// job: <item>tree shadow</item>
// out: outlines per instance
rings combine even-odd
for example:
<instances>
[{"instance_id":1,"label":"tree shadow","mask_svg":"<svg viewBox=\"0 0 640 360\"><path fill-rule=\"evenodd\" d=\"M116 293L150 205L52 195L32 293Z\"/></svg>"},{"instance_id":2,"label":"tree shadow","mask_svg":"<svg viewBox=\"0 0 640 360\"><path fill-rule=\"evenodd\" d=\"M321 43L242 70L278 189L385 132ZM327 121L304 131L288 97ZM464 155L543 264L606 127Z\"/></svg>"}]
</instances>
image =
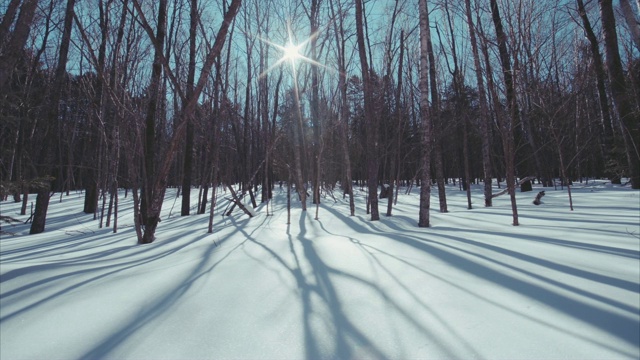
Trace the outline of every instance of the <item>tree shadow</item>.
<instances>
[{"instance_id":1,"label":"tree shadow","mask_svg":"<svg viewBox=\"0 0 640 360\"><path fill-rule=\"evenodd\" d=\"M4 307L18 304L19 308L2 316L0 322L5 322L48 303L64 295L99 282L115 275L125 273L147 264L151 264L169 256L178 253L210 236L203 228L184 232L184 235L193 237L192 241L185 242L167 241L159 241L146 245L127 245L103 251L95 251L100 246L107 246L110 242L105 242L100 238L91 240L92 245L76 251L85 254L90 249L89 254L78 256L70 255L64 259L53 262L45 259L56 258L56 252L44 254L40 252L34 253L28 260L36 262L40 259L47 263L10 270L2 274L2 283L5 288L10 281L15 282L21 276L39 274L55 274L32 281L27 280L24 284L8 291L1 291L0 296ZM171 304L196 280L215 266L239 246L232 249L222 258L205 271L200 263L175 291L169 291L165 297L156 301L157 306L164 309ZM202 258L203 262L226 241L234 236L236 229L207 247L206 256ZM127 327L136 327L135 322L139 320L147 324L152 316L156 316L159 312L150 310L143 311L139 317L131 321ZM114 346L125 339L116 334L104 342ZM96 352L88 358L99 357L100 351L108 350L108 346ZM55 250L67 253L66 247L56 247ZM51 287L55 292L46 294ZM123 329L124 333L131 334L129 330ZM102 241L99 245L92 243ZM62 238L60 243L68 239ZM66 284L61 286L55 284Z\"/></svg>"},{"instance_id":2,"label":"tree shadow","mask_svg":"<svg viewBox=\"0 0 640 360\"><path fill-rule=\"evenodd\" d=\"M523 261L546 267L553 272L578 276L589 280L616 287L637 294L639 290L639 283L618 279L571 267L499 247L447 234L452 229L438 229L430 234L429 229L409 230L389 222L372 222L359 218L348 217L333 210L337 216L355 231L361 234L380 235L429 254L457 269L525 296L599 329L635 347L640 337L640 318L638 314L638 307L628 305L606 296L588 291L554 279L550 277L531 272L509 262L500 261L473 251L465 250L470 245L493 251ZM594 338L588 340L626 356L632 355ZM454 243L463 243L466 247L454 247ZM549 324L553 324L553 319L544 319ZM522 274L528 278L536 281L523 280ZM387 226L392 230L385 230L383 226ZM594 301L605 306L594 305ZM541 282L551 286L541 286ZM442 241L435 240L444 237Z\"/></svg>"}]
</instances>

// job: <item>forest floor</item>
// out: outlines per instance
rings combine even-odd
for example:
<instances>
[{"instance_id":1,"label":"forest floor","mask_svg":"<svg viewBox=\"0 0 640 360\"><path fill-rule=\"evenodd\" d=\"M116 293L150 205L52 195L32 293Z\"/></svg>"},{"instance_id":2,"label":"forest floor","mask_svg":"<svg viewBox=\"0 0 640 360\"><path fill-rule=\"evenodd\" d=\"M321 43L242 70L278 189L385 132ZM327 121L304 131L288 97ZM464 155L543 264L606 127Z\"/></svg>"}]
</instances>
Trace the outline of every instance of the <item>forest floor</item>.
<instances>
[{"instance_id":1,"label":"forest floor","mask_svg":"<svg viewBox=\"0 0 640 360\"><path fill-rule=\"evenodd\" d=\"M508 195L495 198L493 207L484 209L481 186L473 187L473 210L466 209L466 194L453 185L447 189L449 213L438 213L437 191L432 191L431 228L417 228L419 188L406 196L402 190L392 217L385 217L386 201L380 203L381 221L370 222L364 208L364 193L357 193L355 217L348 216L348 205L340 196L324 198L315 221L315 205L302 213L299 202L293 201L291 224L287 224L286 193L276 186L270 217L261 204L252 219L237 209L232 216L219 216L228 207L227 194L218 194L213 234L207 234L208 214L180 217L174 189L169 189L154 244L137 245L133 227L132 198L121 193L117 234L108 228L98 228L98 222L82 211L83 193L52 197L45 234L29 235L29 224L3 225L0 243L0 359L407 359L501 359L640 359L640 191L592 180L572 187L575 211L570 211L567 190L534 186L534 192L517 193L520 226L513 226ZM1 202L1 213L25 221L28 216L18 216L20 204ZM547 191L541 206L531 204L539 190ZM193 192L194 212L198 191Z\"/></svg>"}]
</instances>

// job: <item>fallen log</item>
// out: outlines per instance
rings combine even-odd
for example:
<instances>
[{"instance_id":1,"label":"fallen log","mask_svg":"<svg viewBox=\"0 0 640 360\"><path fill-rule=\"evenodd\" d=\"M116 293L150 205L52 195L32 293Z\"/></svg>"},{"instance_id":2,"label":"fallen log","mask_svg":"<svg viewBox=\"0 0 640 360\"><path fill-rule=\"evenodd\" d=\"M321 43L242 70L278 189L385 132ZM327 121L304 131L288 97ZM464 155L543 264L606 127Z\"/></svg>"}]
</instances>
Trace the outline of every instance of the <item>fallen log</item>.
<instances>
[{"instance_id":1,"label":"fallen log","mask_svg":"<svg viewBox=\"0 0 640 360\"><path fill-rule=\"evenodd\" d=\"M519 186L523 183L527 181L531 181L531 180L535 179L535 176L529 176L520 180L517 184L517 186ZM491 195L492 200L494 198L502 195L508 192L508 185L507 188L497 193Z\"/></svg>"}]
</instances>

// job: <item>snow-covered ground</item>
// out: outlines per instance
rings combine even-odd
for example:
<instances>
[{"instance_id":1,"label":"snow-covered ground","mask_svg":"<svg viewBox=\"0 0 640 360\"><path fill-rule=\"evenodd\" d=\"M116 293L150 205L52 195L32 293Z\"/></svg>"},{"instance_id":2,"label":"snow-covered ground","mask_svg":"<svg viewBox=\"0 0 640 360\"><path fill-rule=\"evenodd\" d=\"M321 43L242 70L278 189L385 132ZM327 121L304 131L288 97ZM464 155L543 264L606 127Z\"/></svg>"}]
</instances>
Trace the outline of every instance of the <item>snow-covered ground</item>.
<instances>
[{"instance_id":1,"label":"snow-covered ground","mask_svg":"<svg viewBox=\"0 0 640 360\"><path fill-rule=\"evenodd\" d=\"M508 196L494 198L494 207L484 209L481 188L473 188L474 210L466 210L466 194L451 186L448 191L449 214L438 213L438 198L432 198L431 228L417 228L418 188L410 195L401 194L393 215L372 223L365 214L363 193L357 197L357 216L348 217L348 204L326 197L320 208L319 220L314 220L315 206L304 214L295 200L290 225L286 225L286 197L276 186L272 217L262 205L251 219L238 210L230 218L218 215L228 206L223 193L218 201L213 234L206 233L208 215L179 216L179 199L170 216L176 193L169 190L155 243L138 246L132 225L131 198L120 195L119 232L100 228L90 215L82 214L83 194L52 198L45 234L28 235L28 225L4 226L0 242L0 359L415 359L419 358L440 359L639 359L640 351L640 191L592 182L573 187L575 212L569 211L567 192L547 187L542 206L531 204L537 192L518 193L520 226L513 227ZM19 204L1 202L2 214L18 218Z\"/></svg>"}]
</instances>

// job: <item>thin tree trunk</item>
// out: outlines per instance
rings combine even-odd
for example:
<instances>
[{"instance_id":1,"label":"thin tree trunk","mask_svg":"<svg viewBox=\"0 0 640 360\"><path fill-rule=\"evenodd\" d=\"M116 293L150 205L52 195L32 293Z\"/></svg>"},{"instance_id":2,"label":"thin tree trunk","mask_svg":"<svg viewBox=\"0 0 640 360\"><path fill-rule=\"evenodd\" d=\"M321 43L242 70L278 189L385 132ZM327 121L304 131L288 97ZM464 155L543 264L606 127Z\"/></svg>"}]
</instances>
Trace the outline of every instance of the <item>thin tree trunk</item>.
<instances>
[{"instance_id":1,"label":"thin tree trunk","mask_svg":"<svg viewBox=\"0 0 640 360\"><path fill-rule=\"evenodd\" d=\"M393 200L397 198L397 188L399 188L400 162L400 156L402 144L402 111L403 109L401 105L402 83L402 77L404 54L404 29L402 29L400 33L400 48L398 70L398 83L395 95L396 113L396 130L397 134L395 148L395 153L390 156L390 172L396 176L390 180L390 187L388 197L387 212L386 216L392 216L392 208ZM396 195L394 198L394 186Z\"/></svg>"},{"instance_id":2,"label":"thin tree trunk","mask_svg":"<svg viewBox=\"0 0 640 360\"><path fill-rule=\"evenodd\" d=\"M430 208L431 178L430 172L431 162L432 132L432 121L429 112L429 104L427 96L429 89L429 80L427 71L428 67L428 52L430 35L427 0L419 0L420 46L420 77L419 84L421 96L420 97L420 106L422 121L422 133L421 140L422 150L421 163L422 173L421 180L419 217L418 224L419 227L430 227L430 222L429 216Z\"/></svg>"},{"instance_id":3,"label":"thin tree trunk","mask_svg":"<svg viewBox=\"0 0 640 360\"><path fill-rule=\"evenodd\" d=\"M467 197L468 209L472 209L471 190L471 175L469 157L468 120L468 118L465 113L463 116L463 150L465 182L465 186Z\"/></svg>"},{"instance_id":4,"label":"thin tree trunk","mask_svg":"<svg viewBox=\"0 0 640 360\"><path fill-rule=\"evenodd\" d=\"M142 243L143 239L142 222L142 215L140 210L140 206L141 200L138 195L138 189L136 185L132 186L132 192L134 211L134 228L138 239L138 243Z\"/></svg>"},{"instance_id":5,"label":"thin tree trunk","mask_svg":"<svg viewBox=\"0 0 640 360\"><path fill-rule=\"evenodd\" d=\"M311 102L310 106L311 116L311 121L313 125L313 135L314 139L312 149L314 164L312 173L313 177L313 195L312 200L314 204L320 203L320 173L321 153L320 146L321 128L319 110L319 75L318 66L311 66ZM311 55L311 61L317 62L317 32L319 28L319 19L321 0L311 0L310 13L309 12L310 22L310 39L309 43Z\"/></svg>"},{"instance_id":6,"label":"thin tree trunk","mask_svg":"<svg viewBox=\"0 0 640 360\"><path fill-rule=\"evenodd\" d=\"M355 216L355 207L353 193L353 183L351 167L351 162L349 150L349 110L347 92L348 89L346 79L347 74L346 69L345 46L346 42L345 38L344 19L342 16L336 16L332 0L330 0L330 8L332 12L332 17L338 20L333 22L334 26L334 32L336 39L336 44L338 56L339 75L338 86L340 92L339 115L339 124L341 131L341 137L340 137L342 157L344 165L344 182L343 187L344 191L349 197L349 202L350 216ZM342 12L342 5L340 2L338 11Z\"/></svg>"},{"instance_id":7,"label":"thin tree trunk","mask_svg":"<svg viewBox=\"0 0 640 360\"><path fill-rule=\"evenodd\" d=\"M506 43L507 38L502 26L502 22L496 0L490 0L492 19L495 27L501 64L506 88L507 106L509 113L503 120L501 125L502 129L503 142L506 170L506 179L511 201L513 220L513 226L519 226L517 207L515 193L515 156L514 131L514 124L517 123L518 111L516 101L515 87L513 81L511 66L511 62Z\"/></svg>"},{"instance_id":8,"label":"thin tree trunk","mask_svg":"<svg viewBox=\"0 0 640 360\"><path fill-rule=\"evenodd\" d=\"M490 130L491 120L489 112L480 59L476 37L476 32L472 17L470 0L465 0L466 18L471 42L478 93L478 99L480 111L480 120L479 120L482 143L482 152L483 174L484 189L485 207L492 207L492 176L491 151L491 132Z\"/></svg>"},{"instance_id":9,"label":"thin tree trunk","mask_svg":"<svg viewBox=\"0 0 640 360\"><path fill-rule=\"evenodd\" d=\"M302 206L302 211L307 211L307 206L306 202L307 196L303 174L302 165L302 154L304 147L302 141L302 115L296 87L294 95L293 93L296 118L291 123L293 134L294 147L293 145L296 189Z\"/></svg>"},{"instance_id":10,"label":"thin tree trunk","mask_svg":"<svg viewBox=\"0 0 640 360\"><path fill-rule=\"evenodd\" d=\"M181 216L185 216L190 214L190 195L192 182L193 168L194 128L194 117L190 115L187 119L183 169L182 193ZM191 0L190 5L189 51L189 59L187 79L187 91L184 103L193 96L194 83L195 79L196 55L197 26L199 18L198 9L198 0Z\"/></svg>"},{"instance_id":11,"label":"thin tree trunk","mask_svg":"<svg viewBox=\"0 0 640 360\"><path fill-rule=\"evenodd\" d=\"M23 185L24 188L23 193L22 200L22 204L21 208L20 215L26 215L26 210L28 203L29 192L28 187Z\"/></svg>"},{"instance_id":12,"label":"thin tree trunk","mask_svg":"<svg viewBox=\"0 0 640 360\"><path fill-rule=\"evenodd\" d=\"M118 187L116 182L115 189L114 207L113 214L113 233L117 233L118 227Z\"/></svg>"},{"instance_id":13,"label":"thin tree trunk","mask_svg":"<svg viewBox=\"0 0 640 360\"><path fill-rule=\"evenodd\" d=\"M363 24L363 6L361 0L356 0L356 23L358 48L363 80L364 96L364 116L367 123L366 127L367 149L368 194L371 218L371 222L379 220L378 198L377 194L378 184L379 159L378 158L378 122L377 117L372 108L372 91L371 74L367 60Z\"/></svg>"},{"instance_id":14,"label":"thin tree trunk","mask_svg":"<svg viewBox=\"0 0 640 360\"><path fill-rule=\"evenodd\" d=\"M432 124L433 138L434 143L433 148L434 165L436 174L436 181L438 189L440 213L444 213L448 212L447 206L445 185L442 142L444 141L442 132L443 130L442 120L440 114L440 106L435 59L430 31L427 38L427 53L429 64L429 77L431 97L431 110L430 115ZM425 19L427 28L431 28L428 15Z\"/></svg>"},{"instance_id":15,"label":"thin tree trunk","mask_svg":"<svg viewBox=\"0 0 640 360\"><path fill-rule=\"evenodd\" d=\"M291 174L291 170L289 167L288 171L287 190L287 225L291 224L291 184L292 178Z\"/></svg>"}]
</instances>

